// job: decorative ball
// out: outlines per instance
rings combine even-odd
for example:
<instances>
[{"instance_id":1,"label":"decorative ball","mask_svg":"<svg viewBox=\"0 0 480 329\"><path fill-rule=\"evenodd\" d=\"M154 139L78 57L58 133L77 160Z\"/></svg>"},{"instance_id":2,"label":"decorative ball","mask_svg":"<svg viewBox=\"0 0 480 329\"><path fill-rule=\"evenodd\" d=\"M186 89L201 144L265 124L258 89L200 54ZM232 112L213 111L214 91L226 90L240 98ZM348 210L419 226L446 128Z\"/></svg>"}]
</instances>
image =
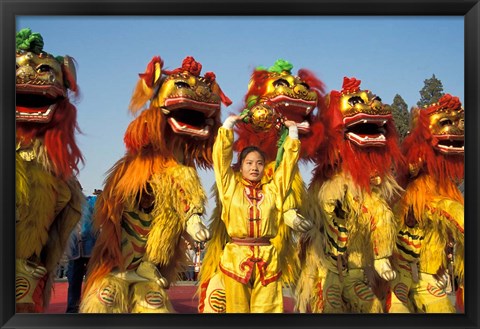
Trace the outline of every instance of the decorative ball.
<instances>
[{"instance_id":1,"label":"decorative ball","mask_svg":"<svg viewBox=\"0 0 480 329\"><path fill-rule=\"evenodd\" d=\"M275 122L274 113L272 108L267 105L263 104L257 104L250 109L249 114L250 118L250 122L254 127L256 129L265 131L271 129Z\"/></svg>"}]
</instances>

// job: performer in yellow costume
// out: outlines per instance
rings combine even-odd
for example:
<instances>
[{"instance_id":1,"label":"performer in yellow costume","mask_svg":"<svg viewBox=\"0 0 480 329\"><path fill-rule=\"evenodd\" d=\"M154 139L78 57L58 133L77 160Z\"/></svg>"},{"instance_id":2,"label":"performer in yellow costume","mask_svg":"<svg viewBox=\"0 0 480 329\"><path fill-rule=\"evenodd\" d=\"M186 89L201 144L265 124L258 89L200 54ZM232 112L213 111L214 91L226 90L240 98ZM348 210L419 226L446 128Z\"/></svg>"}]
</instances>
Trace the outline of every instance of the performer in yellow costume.
<instances>
[{"instance_id":1,"label":"performer in yellow costume","mask_svg":"<svg viewBox=\"0 0 480 329\"><path fill-rule=\"evenodd\" d=\"M309 191L312 201L307 216L317 219L317 230L311 230L306 242L305 260L296 293L298 311L305 312L341 313L345 312L364 313L379 313L385 311L382 302L384 296L377 296L372 288L377 281L394 279L396 274L393 270L389 259L393 252L396 225L390 203L401 194L402 189L396 182L392 169L400 170L402 166L394 167L402 159L398 145L396 132L389 107L383 104L380 98L368 90L360 90L360 80L353 78L344 78L342 91L331 91L327 110L321 114L327 137L326 145L319 151Z\"/></svg>"},{"instance_id":2,"label":"performer in yellow costume","mask_svg":"<svg viewBox=\"0 0 480 329\"><path fill-rule=\"evenodd\" d=\"M212 146L220 121L221 101L228 106L231 102L222 92L212 71L200 76L202 66L192 57L185 58L180 68L171 71L163 70L163 61L156 55L140 78L131 100L130 109L134 114L141 110L141 114L129 124L124 139L127 149L126 155L112 168L107 178L103 192L97 201L94 222L100 231L89 265L85 290L80 308L82 313L158 313L175 312L165 290L177 279L185 260L185 244L181 236L198 241L207 241L211 235L201 220L206 199L196 167L209 168L212 164ZM148 101L149 107L143 108Z\"/></svg>"},{"instance_id":3,"label":"performer in yellow costume","mask_svg":"<svg viewBox=\"0 0 480 329\"><path fill-rule=\"evenodd\" d=\"M226 312L249 313L283 313L283 301L281 275L277 251L270 241L276 235L284 201L293 179L294 169L299 157L300 143L295 123L287 120L285 124L290 130L283 146L285 152L278 168L270 180L264 175L265 157L257 147L244 149L239 157L241 177L236 176L231 166L233 155L233 127L236 121L240 120L241 116L230 116L219 130L213 153L215 177L222 208L221 218L225 224L231 242L227 243L220 258L220 268L224 276L226 303Z\"/></svg>"},{"instance_id":4,"label":"performer in yellow costume","mask_svg":"<svg viewBox=\"0 0 480 329\"><path fill-rule=\"evenodd\" d=\"M270 68L258 67L252 73L242 109L248 118L237 124L234 131L238 136L233 145L234 151L239 152L247 146L258 146L264 151L266 159L265 175L272 177L278 162L278 146L283 140L281 121L291 120L296 122L302 144L300 159L306 161L311 159L313 150L316 150L323 139L323 124L316 119L324 101L324 85L311 71L301 68L295 76L292 71L293 66L290 62L279 59ZM296 168L291 190L288 194L283 208L284 212L279 224L278 233L271 241L280 256L280 266L282 270L282 280L285 286L293 286L296 282L300 268L294 233L284 221L290 221L298 231L308 231L312 226L310 220L304 218L303 200L307 198L305 185L298 169ZM207 248L200 275L199 296L200 296L199 313L225 312L225 300L222 274L218 267L219 256L225 245L229 241L225 225L220 219L221 205L218 199L218 191L214 188L217 203L213 215L211 227L213 234L212 240L207 243Z\"/></svg>"},{"instance_id":5,"label":"performer in yellow costume","mask_svg":"<svg viewBox=\"0 0 480 329\"><path fill-rule=\"evenodd\" d=\"M84 160L75 140L77 110L70 100L70 91L75 96L78 92L74 62L70 56L56 57L43 51L43 37L38 33L32 33L30 29L23 29L16 34L16 220L16 312L43 312L48 305L56 267L64 252L70 234L79 220L84 199L80 185L75 177L78 172L78 164Z\"/></svg>"},{"instance_id":6,"label":"performer in yellow costume","mask_svg":"<svg viewBox=\"0 0 480 329\"><path fill-rule=\"evenodd\" d=\"M416 110L415 122L411 134L404 140L402 147L408 161L409 176L405 193L399 204L396 212L400 223L396 241L395 269L400 273L391 283L392 290L388 311L392 313L406 312L425 313L452 313L456 311L447 295L457 293L457 306L462 312L463 302L464 260L464 199L458 187L464 176L464 111L458 97L446 94L437 102L425 108Z\"/></svg>"}]
</instances>

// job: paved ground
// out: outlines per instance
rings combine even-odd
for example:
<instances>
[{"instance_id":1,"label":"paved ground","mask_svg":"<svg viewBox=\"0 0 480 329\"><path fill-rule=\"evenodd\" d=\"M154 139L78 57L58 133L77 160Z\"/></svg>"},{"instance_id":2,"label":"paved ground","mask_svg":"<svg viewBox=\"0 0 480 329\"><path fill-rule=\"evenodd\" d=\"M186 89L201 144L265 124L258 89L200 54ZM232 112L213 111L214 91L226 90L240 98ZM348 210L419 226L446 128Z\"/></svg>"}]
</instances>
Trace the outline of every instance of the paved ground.
<instances>
[{"instance_id":1,"label":"paved ground","mask_svg":"<svg viewBox=\"0 0 480 329\"><path fill-rule=\"evenodd\" d=\"M179 282L168 290L168 293L174 307L177 312L182 314L197 313L198 298L193 297L197 287L191 282L183 281L185 282ZM56 281L52 295L51 302L45 313L56 314L65 312L66 308L67 293L68 283L65 281ZM293 299L289 297L289 295L286 291L284 301L284 305L285 313L292 313L293 307Z\"/></svg>"}]
</instances>

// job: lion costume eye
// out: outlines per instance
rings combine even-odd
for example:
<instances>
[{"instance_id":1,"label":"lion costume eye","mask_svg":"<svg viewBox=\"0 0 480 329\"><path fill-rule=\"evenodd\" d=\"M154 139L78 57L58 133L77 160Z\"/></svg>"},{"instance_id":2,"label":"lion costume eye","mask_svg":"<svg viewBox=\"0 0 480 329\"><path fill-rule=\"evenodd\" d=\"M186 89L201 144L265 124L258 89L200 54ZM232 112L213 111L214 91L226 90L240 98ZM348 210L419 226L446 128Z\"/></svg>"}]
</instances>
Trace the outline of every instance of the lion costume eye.
<instances>
[{"instance_id":1,"label":"lion costume eye","mask_svg":"<svg viewBox=\"0 0 480 329\"><path fill-rule=\"evenodd\" d=\"M306 83L301 83L298 85L300 85L304 86L308 91L310 88L310 86Z\"/></svg>"},{"instance_id":2,"label":"lion costume eye","mask_svg":"<svg viewBox=\"0 0 480 329\"><path fill-rule=\"evenodd\" d=\"M38 73L43 73L52 71L52 69L49 65L43 64L39 66L38 65L37 69L36 69Z\"/></svg>"},{"instance_id":3,"label":"lion costume eye","mask_svg":"<svg viewBox=\"0 0 480 329\"><path fill-rule=\"evenodd\" d=\"M176 83L175 81L175 86L178 88L190 88L190 85L187 83L183 81L177 81Z\"/></svg>"},{"instance_id":4,"label":"lion costume eye","mask_svg":"<svg viewBox=\"0 0 480 329\"><path fill-rule=\"evenodd\" d=\"M286 87L290 87L290 83L287 80L283 79L279 79L274 82L273 83L274 87L278 87L282 86Z\"/></svg>"},{"instance_id":5,"label":"lion costume eye","mask_svg":"<svg viewBox=\"0 0 480 329\"><path fill-rule=\"evenodd\" d=\"M365 104L364 100L359 96L354 96L350 98L349 98L348 102L352 107L359 103L361 104Z\"/></svg>"},{"instance_id":6,"label":"lion costume eye","mask_svg":"<svg viewBox=\"0 0 480 329\"><path fill-rule=\"evenodd\" d=\"M448 118L444 118L439 121L439 125L443 127L444 126L451 125L454 123Z\"/></svg>"}]
</instances>

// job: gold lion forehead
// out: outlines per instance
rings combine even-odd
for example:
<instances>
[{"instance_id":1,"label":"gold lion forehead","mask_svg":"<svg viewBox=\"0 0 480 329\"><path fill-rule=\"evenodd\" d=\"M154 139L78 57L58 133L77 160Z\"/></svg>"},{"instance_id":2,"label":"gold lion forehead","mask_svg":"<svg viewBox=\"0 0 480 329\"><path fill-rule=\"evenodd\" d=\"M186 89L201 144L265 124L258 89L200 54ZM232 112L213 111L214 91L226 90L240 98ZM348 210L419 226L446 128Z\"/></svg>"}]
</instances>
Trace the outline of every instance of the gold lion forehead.
<instances>
[{"instance_id":1,"label":"gold lion forehead","mask_svg":"<svg viewBox=\"0 0 480 329\"><path fill-rule=\"evenodd\" d=\"M187 98L193 103L198 102L199 110L205 109L204 110L211 113L204 113L208 116L214 115L215 110L220 110L220 104L221 102L220 95L212 90L212 82L206 80L205 78L193 75L191 73L184 71L186 72L175 73L166 77L157 96L157 100L159 107L165 107L171 110L175 108L174 104L176 99ZM202 104L205 106L200 106Z\"/></svg>"},{"instance_id":2,"label":"gold lion forehead","mask_svg":"<svg viewBox=\"0 0 480 329\"><path fill-rule=\"evenodd\" d=\"M432 144L435 149L444 154L464 154L464 116L465 112L458 97L447 94L440 98L438 102L430 105L424 110L428 117L429 123L429 129L432 135Z\"/></svg>"},{"instance_id":3,"label":"gold lion forehead","mask_svg":"<svg viewBox=\"0 0 480 329\"><path fill-rule=\"evenodd\" d=\"M361 113L375 115L386 115L391 114L391 110L389 106L385 106L382 102L381 98L368 90L359 90L359 91L347 93L343 92L340 98L340 109L344 117L353 116Z\"/></svg>"},{"instance_id":4,"label":"gold lion forehead","mask_svg":"<svg viewBox=\"0 0 480 329\"><path fill-rule=\"evenodd\" d=\"M458 109L440 108L436 110L428 113L429 121L429 127L433 135L464 135L464 112L463 108Z\"/></svg>"},{"instance_id":5,"label":"gold lion forehead","mask_svg":"<svg viewBox=\"0 0 480 329\"><path fill-rule=\"evenodd\" d=\"M269 72L266 80L265 81L265 88L263 95L259 95L264 99L267 99L271 102L276 102L276 98L278 97L278 102L282 102L282 96L289 98L291 98L291 102L297 100L301 100L313 103L317 101L317 95L315 91L310 89L309 85L299 77L293 75L287 71L282 71L281 73L273 72ZM253 83L253 82L252 80L249 85L249 90ZM286 98L283 102L289 102ZM309 109L313 111L313 108Z\"/></svg>"},{"instance_id":6,"label":"gold lion forehead","mask_svg":"<svg viewBox=\"0 0 480 329\"><path fill-rule=\"evenodd\" d=\"M49 54L44 52L37 54L29 51L17 50L16 55L16 85L26 92L30 92L39 90L43 90L47 93L52 93L51 97L55 98L59 96L65 96L66 90L64 83L61 63L58 62L56 58Z\"/></svg>"}]
</instances>

